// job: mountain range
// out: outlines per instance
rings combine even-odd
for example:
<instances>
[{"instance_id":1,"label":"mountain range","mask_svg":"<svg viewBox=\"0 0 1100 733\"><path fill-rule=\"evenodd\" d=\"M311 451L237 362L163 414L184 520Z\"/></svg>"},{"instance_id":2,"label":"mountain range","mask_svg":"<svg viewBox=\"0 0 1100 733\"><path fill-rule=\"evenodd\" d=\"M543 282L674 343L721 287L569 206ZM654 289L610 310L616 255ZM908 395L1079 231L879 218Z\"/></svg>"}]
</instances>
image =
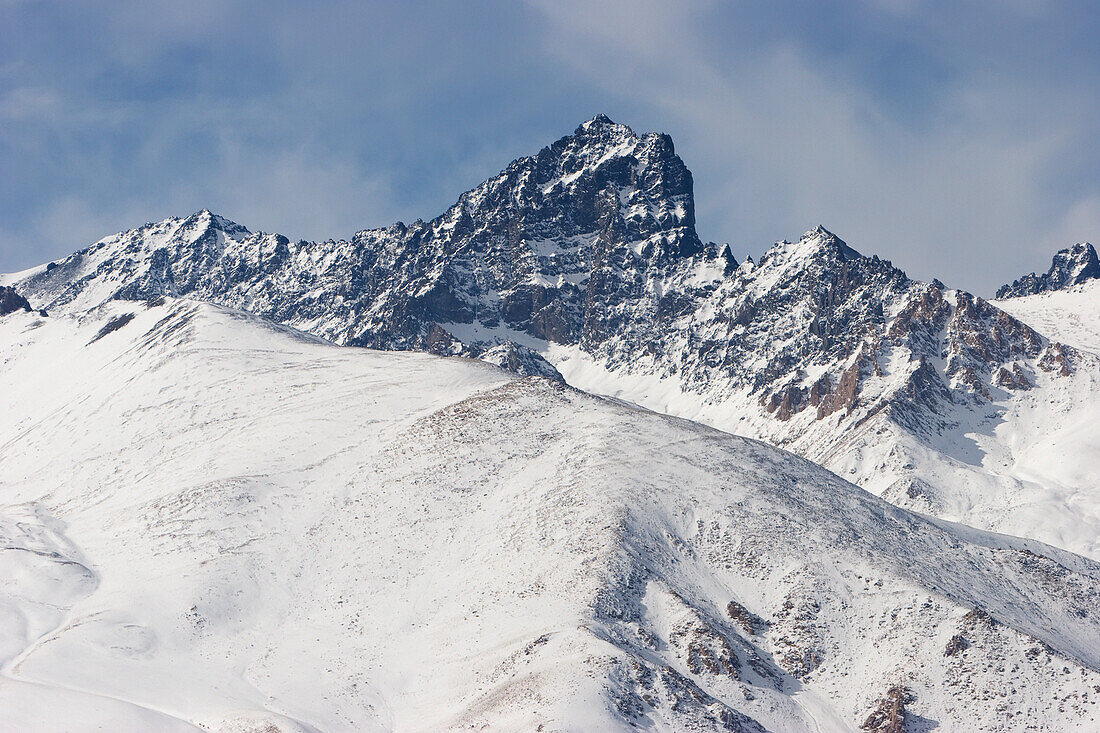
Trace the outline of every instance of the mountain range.
<instances>
[{"instance_id":1,"label":"mountain range","mask_svg":"<svg viewBox=\"0 0 1100 733\"><path fill-rule=\"evenodd\" d=\"M1057 253L1050 271L1001 287L995 300L910 278L886 259L863 255L821 226L746 261L696 235L692 177L667 134L640 134L600 114L535 155L516 160L435 219L359 232L349 239L309 242L253 231L206 210L115 234L63 259L3 278L5 413L14 416L1 439L6 543L15 557L5 603L24 619L5 634L7 692L0 709L44 710L56 694L112 720L236 730L594 729L863 730L1094 729L1100 670L1100 442L1100 266L1087 242Z\"/></svg>"},{"instance_id":2,"label":"mountain range","mask_svg":"<svg viewBox=\"0 0 1100 733\"><path fill-rule=\"evenodd\" d=\"M1057 456L1078 454L1093 444L1089 425L1100 418L1096 352L1064 344L1011 315L1014 309L941 284L915 281L885 259L862 255L821 226L771 247L756 261L736 262L728 247L702 242L695 231L693 179L667 134L637 134L600 114L533 156L518 159L433 220L362 231L347 241L293 242L280 235L256 233L207 211L123 232L14 280L13 286L49 313L77 313L112 299L144 300L168 294L237 308L344 345L481 358L524 375L541 375L787 448L904 507L974 526L1037 538L1100 560L1100 463L1067 466ZM1096 279L1095 249L1084 243L1056 255L1050 272L1001 288L999 298L1019 298ZM1077 502L1081 510L1050 523L1066 502Z\"/></svg>"}]
</instances>

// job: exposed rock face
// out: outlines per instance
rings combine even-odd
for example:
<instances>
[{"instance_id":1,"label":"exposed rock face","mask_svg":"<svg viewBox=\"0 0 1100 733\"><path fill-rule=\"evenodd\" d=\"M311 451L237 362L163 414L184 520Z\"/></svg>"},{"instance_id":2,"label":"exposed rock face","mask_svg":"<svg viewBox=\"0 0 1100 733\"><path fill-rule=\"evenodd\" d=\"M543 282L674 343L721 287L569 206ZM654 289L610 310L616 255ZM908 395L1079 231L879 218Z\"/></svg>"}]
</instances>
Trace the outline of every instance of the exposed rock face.
<instances>
[{"instance_id":1,"label":"exposed rock face","mask_svg":"<svg viewBox=\"0 0 1100 733\"><path fill-rule=\"evenodd\" d=\"M889 688L885 697L879 700L875 707L861 726L862 730L878 733L904 733L906 720L906 705L911 703L916 699L906 687L895 685Z\"/></svg>"},{"instance_id":2,"label":"exposed rock face","mask_svg":"<svg viewBox=\"0 0 1100 733\"><path fill-rule=\"evenodd\" d=\"M1059 251L1054 255L1050 269L1041 275L1030 273L1009 284L1003 286L995 293L998 299L1031 295L1042 292L1065 289L1092 279L1100 278L1100 260L1093 245L1087 242L1083 242Z\"/></svg>"},{"instance_id":3,"label":"exposed rock face","mask_svg":"<svg viewBox=\"0 0 1100 733\"><path fill-rule=\"evenodd\" d=\"M28 312L32 310L29 302L12 288L5 286L0 286L0 316L21 310Z\"/></svg>"},{"instance_id":4,"label":"exposed rock face","mask_svg":"<svg viewBox=\"0 0 1100 733\"><path fill-rule=\"evenodd\" d=\"M89 343L93 343L118 330L128 324L133 318L132 314L126 313L113 318L101 328Z\"/></svg>"},{"instance_id":5,"label":"exposed rock face","mask_svg":"<svg viewBox=\"0 0 1100 733\"><path fill-rule=\"evenodd\" d=\"M1013 390L1027 390L1032 388L1032 384L1018 363L1012 363L1011 372L1008 368L1002 367L998 370L995 381L998 386Z\"/></svg>"},{"instance_id":6,"label":"exposed rock face","mask_svg":"<svg viewBox=\"0 0 1100 733\"><path fill-rule=\"evenodd\" d=\"M758 633L766 627L766 622L758 616L752 613L741 604L731 600L727 605L726 610L727 614L732 621L741 628L744 633L750 635L754 635Z\"/></svg>"},{"instance_id":7,"label":"exposed rock face","mask_svg":"<svg viewBox=\"0 0 1100 733\"><path fill-rule=\"evenodd\" d=\"M935 515L941 515L945 508L943 500L936 488L927 482L915 476L910 475L898 479L883 492L882 497L895 504L928 514Z\"/></svg>"}]
</instances>

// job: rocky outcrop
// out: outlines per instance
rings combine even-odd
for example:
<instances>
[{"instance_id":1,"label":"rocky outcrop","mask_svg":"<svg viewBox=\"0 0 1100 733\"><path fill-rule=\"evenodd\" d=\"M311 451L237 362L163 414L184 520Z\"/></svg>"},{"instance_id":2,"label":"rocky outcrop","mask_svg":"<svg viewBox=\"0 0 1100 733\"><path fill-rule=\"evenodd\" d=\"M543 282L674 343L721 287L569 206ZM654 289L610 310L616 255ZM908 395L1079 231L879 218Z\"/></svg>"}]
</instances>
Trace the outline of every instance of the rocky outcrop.
<instances>
[{"instance_id":1,"label":"rocky outcrop","mask_svg":"<svg viewBox=\"0 0 1100 733\"><path fill-rule=\"evenodd\" d=\"M759 633L767 627L766 621L750 611L741 604L732 600L728 602L726 609L727 616L746 634L751 636Z\"/></svg>"},{"instance_id":2,"label":"rocky outcrop","mask_svg":"<svg viewBox=\"0 0 1100 733\"><path fill-rule=\"evenodd\" d=\"M999 368L995 377L995 384L1006 389L1013 390L1027 390L1031 389L1033 385L1024 372L1019 363L1013 362L1010 369L1003 366Z\"/></svg>"},{"instance_id":3,"label":"rocky outcrop","mask_svg":"<svg viewBox=\"0 0 1100 733\"><path fill-rule=\"evenodd\" d=\"M21 310L27 312L32 310L29 302L11 287L4 286L0 286L0 317Z\"/></svg>"},{"instance_id":4,"label":"rocky outcrop","mask_svg":"<svg viewBox=\"0 0 1100 733\"><path fill-rule=\"evenodd\" d=\"M1056 373L1061 376L1070 376L1074 373L1073 360L1075 352L1072 348L1058 343L1050 343L1041 353L1037 364L1043 371Z\"/></svg>"},{"instance_id":5,"label":"rocky outcrop","mask_svg":"<svg viewBox=\"0 0 1100 733\"><path fill-rule=\"evenodd\" d=\"M1066 289L1092 279L1100 279L1100 260L1093 245L1087 242L1083 242L1059 251L1054 255L1050 269L1041 275L1031 273L999 288L996 294L997 299L1031 295L1043 292Z\"/></svg>"},{"instance_id":6,"label":"rocky outcrop","mask_svg":"<svg viewBox=\"0 0 1100 733\"><path fill-rule=\"evenodd\" d=\"M89 342L89 345L120 329L129 323L135 316L131 313L124 313L114 317L103 326Z\"/></svg>"},{"instance_id":7,"label":"rocky outcrop","mask_svg":"<svg viewBox=\"0 0 1100 733\"><path fill-rule=\"evenodd\" d=\"M483 361L490 363L522 376L538 376L548 378L560 382L565 382L559 371L542 356L528 347L509 342L492 347L481 354L478 358Z\"/></svg>"},{"instance_id":8,"label":"rocky outcrop","mask_svg":"<svg viewBox=\"0 0 1100 733\"><path fill-rule=\"evenodd\" d=\"M906 705L914 702L915 698L909 689L900 685L893 685L887 691L886 695L878 701L873 709L861 726L861 730L870 731L877 733L904 733L906 720Z\"/></svg>"}]
</instances>

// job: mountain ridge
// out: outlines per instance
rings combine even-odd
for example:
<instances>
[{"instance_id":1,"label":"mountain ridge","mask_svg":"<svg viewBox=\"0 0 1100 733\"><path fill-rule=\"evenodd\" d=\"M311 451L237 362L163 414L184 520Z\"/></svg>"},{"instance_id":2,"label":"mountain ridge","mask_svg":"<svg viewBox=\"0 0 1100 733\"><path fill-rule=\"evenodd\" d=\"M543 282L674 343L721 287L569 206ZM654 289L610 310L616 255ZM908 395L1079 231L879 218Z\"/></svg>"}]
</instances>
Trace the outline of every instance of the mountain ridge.
<instances>
[{"instance_id":1,"label":"mountain ridge","mask_svg":"<svg viewBox=\"0 0 1100 733\"><path fill-rule=\"evenodd\" d=\"M349 240L298 243L276 234L257 234L205 210L115 235L18 281L18 288L50 309L80 312L113 298L140 300L166 295L190 297L241 309L347 345L479 358L703 422L790 449L903 506L984 527L1042 538L1100 558L1100 513L1086 513L1069 541L1062 529L1034 525L1024 509L1032 500L1054 503L1087 490L1092 474L1051 484L1048 466L1038 474L1016 475L1016 439L1001 439L999 425L1021 426L1041 395L1057 395L1056 407L1072 412L1092 403L1097 356L1052 340L988 301L960 290L913 280L887 260L861 254L821 225L793 242L778 242L756 260L735 261L728 247L702 242L695 231L693 179L667 134L636 132L598 115L534 155L517 159L432 220L361 231ZM976 499L962 488L970 484L982 492Z\"/></svg>"}]
</instances>

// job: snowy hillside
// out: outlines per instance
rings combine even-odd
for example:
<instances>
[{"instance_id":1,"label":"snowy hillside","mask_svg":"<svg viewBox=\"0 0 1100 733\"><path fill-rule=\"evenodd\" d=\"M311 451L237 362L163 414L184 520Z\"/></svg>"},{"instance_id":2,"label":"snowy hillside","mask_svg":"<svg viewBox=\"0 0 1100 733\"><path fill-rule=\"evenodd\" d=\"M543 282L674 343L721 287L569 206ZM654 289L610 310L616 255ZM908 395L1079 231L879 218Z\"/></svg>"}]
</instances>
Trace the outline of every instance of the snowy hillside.
<instances>
[{"instance_id":1,"label":"snowy hillside","mask_svg":"<svg viewBox=\"0 0 1100 733\"><path fill-rule=\"evenodd\" d=\"M698 729L795 731L881 729L900 715L909 730L1094 730L1098 723L1100 565L1029 541L997 536L908 514L790 454L705 427L597 398L541 378L520 379L477 361L339 348L233 311L181 299L150 303L111 303L78 317L50 317L19 311L0 319L0 450L2 614L0 716L13 726L43 730L133 729L254 731L493 730Z\"/></svg>"},{"instance_id":2,"label":"snowy hillside","mask_svg":"<svg viewBox=\"0 0 1100 733\"><path fill-rule=\"evenodd\" d=\"M1067 289L995 301L996 305L1045 334L1078 349L1100 354L1100 279L1093 279Z\"/></svg>"}]
</instances>

